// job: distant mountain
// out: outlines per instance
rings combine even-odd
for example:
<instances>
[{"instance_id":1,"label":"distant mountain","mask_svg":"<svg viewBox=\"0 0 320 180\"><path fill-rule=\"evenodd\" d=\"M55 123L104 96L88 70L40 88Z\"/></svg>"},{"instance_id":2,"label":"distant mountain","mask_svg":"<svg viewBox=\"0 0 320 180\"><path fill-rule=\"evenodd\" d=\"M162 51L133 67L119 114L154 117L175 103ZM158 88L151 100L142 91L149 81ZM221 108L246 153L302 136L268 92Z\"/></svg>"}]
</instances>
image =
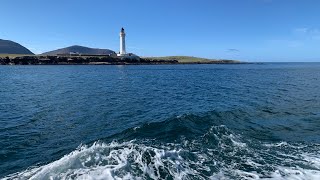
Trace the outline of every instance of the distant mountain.
<instances>
[{"instance_id":1,"label":"distant mountain","mask_svg":"<svg viewBox=\"0 0 320 180\"><path fill-rule=\"evenodd\" d=\"M30 50L23 46L15 42L8 40L4 40L0 39L0 54L20 54L33 55L33 54Z\"/></svg>"},{"instance_id":2,"label":"distant mountain","mask_svg":"<svg viewBox=\"0 0 320 180\"><path fill-rule=\"evenodd\" d=\"M51 51L41 54L42 55L50 55L67 54L74 53L86 55L107 55L113 53L114 53L114 51L107 49L102 49L92 48L81 46L76 45L72 46L55 50Z\"/></svg>"}]
</instances>

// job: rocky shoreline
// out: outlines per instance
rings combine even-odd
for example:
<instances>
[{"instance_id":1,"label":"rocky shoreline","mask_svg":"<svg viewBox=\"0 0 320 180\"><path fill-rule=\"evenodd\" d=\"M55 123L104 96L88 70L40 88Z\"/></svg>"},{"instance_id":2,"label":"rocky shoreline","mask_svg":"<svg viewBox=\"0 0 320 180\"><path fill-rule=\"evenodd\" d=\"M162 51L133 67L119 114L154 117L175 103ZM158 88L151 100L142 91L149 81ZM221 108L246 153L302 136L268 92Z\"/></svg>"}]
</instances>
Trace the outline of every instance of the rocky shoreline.
<instances>
[{"instance_id":1,"label":"rocky shoreline","mask_svg":"<svg viewBox=\"0 0 320 180\"><path fill-rule=\"evenodd\" d=\"M189 62L180 62L177 60L172 59L172 60L165 59L141 58L139 60L135 59L124 58L105 56L95 56L91 57L79 56L74 57L70 56L21 56L17 57L0 57L0 65L146 65L169 64L239 64L243 62L231 60L218 60L202 62L201 61Z\"/></svg>"}]
</instances>

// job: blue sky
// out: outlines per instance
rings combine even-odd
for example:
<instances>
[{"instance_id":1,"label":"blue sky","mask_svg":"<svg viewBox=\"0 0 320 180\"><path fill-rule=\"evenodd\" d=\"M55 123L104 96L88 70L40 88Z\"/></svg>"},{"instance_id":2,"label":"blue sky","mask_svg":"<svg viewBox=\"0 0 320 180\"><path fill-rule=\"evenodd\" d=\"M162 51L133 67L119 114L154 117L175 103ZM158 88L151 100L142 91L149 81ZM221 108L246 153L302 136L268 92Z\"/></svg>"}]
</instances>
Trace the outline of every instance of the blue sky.
<instances>
[{"instance_id":1,"label":"blue sky","mask_svg":"<svg viewBox=\"0 0 320 180\"><path fill-rule=\"evenodd\" d=\"M81 45L100 48L108 48L119 52L119 32L121 27L125 27L127 34L127 47L128 51L144 56L190 55L211 58L236 59L250 61L320 61L320 1L316 0L120 0L56 0L52 1L34 0L1 0L0 5L0 39L7 39L15 41L25 46L35 53L39 53L72 45Z\"/></svg>"}]
</instances>

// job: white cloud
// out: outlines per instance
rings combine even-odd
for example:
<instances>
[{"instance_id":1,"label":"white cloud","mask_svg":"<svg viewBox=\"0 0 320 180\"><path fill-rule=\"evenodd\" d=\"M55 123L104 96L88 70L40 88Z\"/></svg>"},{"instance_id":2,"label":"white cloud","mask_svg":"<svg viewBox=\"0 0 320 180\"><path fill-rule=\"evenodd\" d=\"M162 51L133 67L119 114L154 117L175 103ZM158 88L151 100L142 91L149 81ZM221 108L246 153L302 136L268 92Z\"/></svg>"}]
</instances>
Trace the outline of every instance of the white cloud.
<instances>
[{"instance_id":1,"label":"white cloud","mask_svg":"<svg viewBox=\"0 0 320 180\"><path fill-rule=\"evenodd\" d=\"M314 29L310 31L311 37L311 38L316 40L320 40L320 30L318 29Z\"/></svg>"},{"instance_id":2,"label":"white cloud","mask_svg":"<svg viewBox=\"0 0 320 180\"><path fill-rule=\"evenodd\" d=\"M293 34L300 37L300 38L316 40L320 40L320 30L317 28L309 28L303 27L301 28L296 28L293 30Z\"/></svg>"},{"instance_id":3,"label":"white cloud","mask_svg":"<svg viewBox=\"0 0 320 180\"><path fill-rule=\"evenodd\" d=\"M293 30L294 34L306 34L308 32L308 28L296 28Z\"/></svg>"}]
</instances>

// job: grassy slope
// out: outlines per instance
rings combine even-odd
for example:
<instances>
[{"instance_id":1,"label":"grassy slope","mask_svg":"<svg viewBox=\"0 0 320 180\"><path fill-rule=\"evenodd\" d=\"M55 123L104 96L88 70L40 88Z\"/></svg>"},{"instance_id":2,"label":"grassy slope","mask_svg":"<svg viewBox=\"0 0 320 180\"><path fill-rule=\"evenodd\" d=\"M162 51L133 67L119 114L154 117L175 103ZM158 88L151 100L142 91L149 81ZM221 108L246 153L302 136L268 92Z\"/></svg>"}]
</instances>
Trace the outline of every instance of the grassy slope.
<instances>
[{"instance_id":1,"label":"grassy slope","mask_svg":"<svg viewBox=\"0 0 320 180\"><path fill-rule=\"evenodd\" d=\"M164 57L143 57L148 59L163 60L176 60L181 63L188 63L203 62L201 63L216 61L221 61L217 59L212 59L202 58L190 56L166 56Z\"/></svg>"},{"instance_id":2,"label":"grassy slope","mask_svg":"<svg viewBox=\"0 0 320 180\"><path fill-rule=\"evenodd\" d=\"M4 58L7 57L12 58L24 56L34 56L36 55L24 54L0 54L0 58Z\"/></svg>"}]
</instances>

